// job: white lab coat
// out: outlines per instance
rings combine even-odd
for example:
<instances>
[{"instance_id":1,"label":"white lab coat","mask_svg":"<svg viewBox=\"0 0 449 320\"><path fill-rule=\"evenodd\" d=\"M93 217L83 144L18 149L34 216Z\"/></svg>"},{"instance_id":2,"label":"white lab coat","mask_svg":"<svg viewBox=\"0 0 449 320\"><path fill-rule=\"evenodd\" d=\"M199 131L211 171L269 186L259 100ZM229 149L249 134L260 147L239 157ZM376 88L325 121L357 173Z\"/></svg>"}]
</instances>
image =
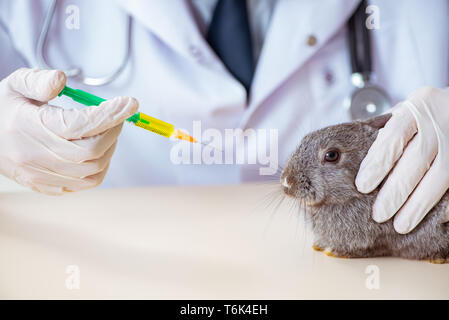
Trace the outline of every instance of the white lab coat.
<instances>
[{"instance_id":1,"label":"white lab coat","mask_svg":"<svg viewBox=\"0 0 449 320\"><path fill-rule=\"evenodd\" d=\"M197 26L188 0L95 0L60 1L50 32L46 53L49 63L55 68L82 67L87 75L98 76L111 73L120 63L124 52L127 15L133 16L132 56L124 73L114 82L103 87L86 87L74 80L67 81L70 86L86 90L105 98L121 95L135 96L140 102L141 111L191 131L193 120L201 120L202 128L215 128L221 130L228 128L279 129L279 164L283 164L305 133L322 126L349 120L348 112L342 106L352 91L345 23L359 0L279 0L274 12L257 68L248 104L243 86L230 75L205 41ZM424 85L443 87L449 84L449 5L447 1L404 0L400 1L377 0L371 2L380 8L380 29L374 31L373 46L374 69L378 83L384 88L395 102L402 100L413 90ZM170 151L175 143L125 123L118 146L105 181L104 186L130 186L152 184L217 183L234 183L262 178L256 167L243 165L173 165L170 160ZM1 55L0 70L4 75L25 60L29 66L37 66L36 43L48 2L44 0L0 0L0 41ZM80 30L70 30L65 27L66 7L75 4L81 9ZM53 103L69 107L68 100L60 98ZM316 44L311 46L307 40L311 35L317 38Z\"/></svg>"}]
</instances>

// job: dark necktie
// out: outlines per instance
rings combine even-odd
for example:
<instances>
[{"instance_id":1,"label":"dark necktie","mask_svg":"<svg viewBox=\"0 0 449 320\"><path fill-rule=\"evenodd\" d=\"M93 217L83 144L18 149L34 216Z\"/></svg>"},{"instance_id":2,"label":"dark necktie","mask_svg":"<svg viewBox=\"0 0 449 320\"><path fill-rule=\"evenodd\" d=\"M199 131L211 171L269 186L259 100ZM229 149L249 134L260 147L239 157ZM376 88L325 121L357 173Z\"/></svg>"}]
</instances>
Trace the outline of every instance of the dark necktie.
<instances>
[{"instance_id":1,"label":"dark necktie","mask_svg":"<svg viewBox=\"0 0 449 320\"><path fill-rule=\"evenodd\" d=\"M250 30L249 26L247 10L246 0L219 0L214 11L213 17L207 35L207 40L216 53L230 72L241 82L248 93L252 81L254 70L254 65Z\"/></svg>"}]
</instances>

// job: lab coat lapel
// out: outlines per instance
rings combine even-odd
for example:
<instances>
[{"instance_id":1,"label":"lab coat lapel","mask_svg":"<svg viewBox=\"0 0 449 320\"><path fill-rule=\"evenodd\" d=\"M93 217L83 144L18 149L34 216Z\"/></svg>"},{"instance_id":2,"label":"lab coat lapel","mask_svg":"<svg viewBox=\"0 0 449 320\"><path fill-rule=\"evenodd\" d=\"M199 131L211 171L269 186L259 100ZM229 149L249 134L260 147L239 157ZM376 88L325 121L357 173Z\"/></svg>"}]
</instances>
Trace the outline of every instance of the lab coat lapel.
<instances>
[{"instance_id":1,"label":"lab coat lapel","mask_svg":"<svg viewBox=\"0 0 449 320\"><path fill-rule=\"evenodd\" d=\"M210 54L214 54L209 50L211 50L200 31L194 18L190 5L187 0L116 0L126 11L142 24L149 29L164 42L169 46L181 54L189 58L195 59L195 54L194 50L200 48L203 52L206 51Z\"/></svg>"},{"instance_id":2,"label":"lab coat lapel","mask_svg":"<svg viewBox=\"0 0 449 320\"><path fill-rule=\"evenodd\" d=\"M267 97L296 71L342 27L361 0L322 0L318 1L302 0L278 0L260 57L252 85L249 106L240 123L243 128L251 116ZM228 73L209 45L200 31L195 20L188 0L115 0L131 15L165 43L184 56L195 61L196 59L194 50L200 49L207 59L214 60L210 65L222 72ZM316 36L317 44L313 46L307 45L307 40L310 35ZM308 1L306 6L303 1Z\"/></svg>"},{"instance_id":3,"label":"lab coat lapel","mask_svg":"<svg viewBox=\"0 0 449 320\"><path fill-rule=\"evenodd\" d=\"M252 85L252 95L250 101L249 111L240 124L244 126L251 115L263 101L291 75L297 70L343 26L356 7L360 0L331 0L309 1L306 6L302 0L279 0L272 17L271 23L266 37ZM309 36L315 37L317 41L315 45L307 44Z\"/></svg>"}]
</instances>

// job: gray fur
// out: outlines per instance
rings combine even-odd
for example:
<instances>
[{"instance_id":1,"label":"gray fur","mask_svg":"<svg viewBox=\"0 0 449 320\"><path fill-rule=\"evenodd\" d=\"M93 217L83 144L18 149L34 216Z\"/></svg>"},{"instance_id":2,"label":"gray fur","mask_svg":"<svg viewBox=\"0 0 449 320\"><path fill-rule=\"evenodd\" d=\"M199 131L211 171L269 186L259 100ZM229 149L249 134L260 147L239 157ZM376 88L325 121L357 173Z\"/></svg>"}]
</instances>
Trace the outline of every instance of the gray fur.
<instances>
[{"instance_id":1,"label":"gray fur","mask_svg":"<svg viewBox=\"0 0 449 320\"><path fill-rule=\"evenodd\" d=\"M377 135L378 131L392 115L386 115L363 122L358 121L328 127L311 133L304 137L300 145L290 158L281 176L281 182L285 177L289 187L283 187L286 194L295 198L303 205L315 236L315 245L320 248L330 250L335 256L357 257L393 256L420 260L445 261L449 260L449 223L440 223L449 204L449 193L445 194L441 200L419 225L410 233L405 235L399 234L394 230L392 220L380 224L371 219L372 207L379 188L369 194L358 193L355 184L355 179L361 162ZM324 153L333 148L340 150L340 159L336 162L324 162Z\"/></svg>"}]
</instances>

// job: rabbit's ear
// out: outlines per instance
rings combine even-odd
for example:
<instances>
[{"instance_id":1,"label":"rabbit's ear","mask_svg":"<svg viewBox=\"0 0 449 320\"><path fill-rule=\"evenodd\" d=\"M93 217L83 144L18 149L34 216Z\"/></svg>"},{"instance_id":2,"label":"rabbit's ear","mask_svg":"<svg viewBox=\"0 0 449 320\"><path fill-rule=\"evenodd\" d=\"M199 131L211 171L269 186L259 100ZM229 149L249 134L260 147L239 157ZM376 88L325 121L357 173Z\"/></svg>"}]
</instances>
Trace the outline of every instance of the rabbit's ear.
<instances>
[{"instance_id":1,"label":"rabbit's ear","mask_svg":"<svg viewBox=\"0 0 449 320\"><path fill-rule=\"evenodd\" d=\"M363 122L365 124L373 128L378 129L383 128L392 115L393 114L389 113L387 114L382 115L372 118L371 118Z\"/></svg>"}]
</instances>

